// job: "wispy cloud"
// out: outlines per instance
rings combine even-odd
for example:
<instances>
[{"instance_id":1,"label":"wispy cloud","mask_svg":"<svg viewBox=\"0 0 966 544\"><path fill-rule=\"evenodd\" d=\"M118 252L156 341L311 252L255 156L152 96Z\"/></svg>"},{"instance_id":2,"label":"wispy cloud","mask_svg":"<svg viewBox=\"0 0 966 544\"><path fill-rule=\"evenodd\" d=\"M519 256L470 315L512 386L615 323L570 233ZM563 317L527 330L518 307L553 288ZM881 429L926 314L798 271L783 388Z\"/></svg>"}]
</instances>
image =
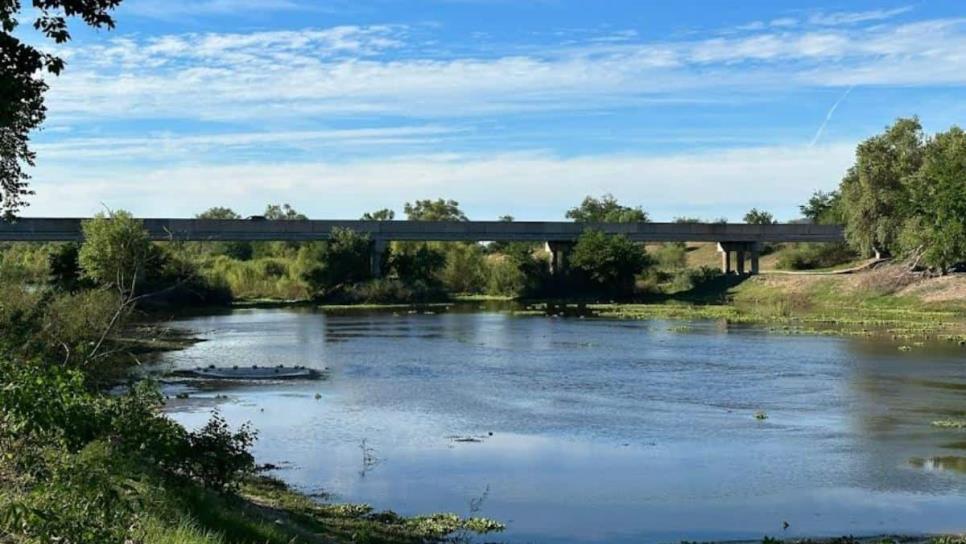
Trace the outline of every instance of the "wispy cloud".
<instances>
[{"instance_id":1,"label":"wispy cloud","mask_svg":"<svg viewBox=\"0 0 966 544\"><path fill-rule=\"evenodd\" d=\"M170 20L186 16L205 15L226 15L249 16L253 13L262 13L278 11L308 10L313 8L304 2L296 0L129 0L122 5L122 14Z\"/></svg>"},{"instance_id":2,"label":"wispy cloud","mask_svg":"<svg viewBox=\"0 0 966 544\"><path fill-rule=\"evenodd\" d=\"M682 41L644 42L627 33L621 41L546 48L538 53L435 55L422 49L422 43L401 26L355 26L275 32L186 34L149 37L124 36L100 44L68 50L69 70L53 84L50 103L56 115L75 118L134 117L212 120L371 114L441 117L512 111L603 108L661 98L813 87L861 85L966 85L966 19L948 19L887 26L762 31L741 36Z\"/></svg>"},{"instance_id":3,"label":"wispy cloud","mask_svg":"<svg viewBox=\"0 0 966 544\"><path fill-rule=\"evenodd\" d=\"M828 26L850 25L865 22L886 20L911 11L911 5L897 8L884 10L884 9L855 12L842 12L818 13L811 16L808 20L812 24Z\"/></svg>"}]
</instances>

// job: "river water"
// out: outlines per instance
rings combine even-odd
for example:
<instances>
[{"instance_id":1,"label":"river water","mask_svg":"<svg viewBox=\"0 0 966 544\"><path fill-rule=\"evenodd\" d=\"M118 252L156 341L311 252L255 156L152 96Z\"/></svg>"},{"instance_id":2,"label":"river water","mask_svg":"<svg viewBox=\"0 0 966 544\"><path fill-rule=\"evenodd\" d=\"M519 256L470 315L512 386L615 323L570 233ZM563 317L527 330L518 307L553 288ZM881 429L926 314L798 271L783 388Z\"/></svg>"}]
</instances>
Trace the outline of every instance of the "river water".
<instances>
[{"instance_id":1,"label":"river water","mask_svg":"<svg viewBox=\"0 0 966 544\"><path fill-rule=\"evenodd\" d=\"M159 357L155 371L201 366L302 365L329 370L325 381L210 386L177 384L165 386L169 393L190 392L188 400L171 400L170 415L190 428L202 424L215 408L234 424L250 421L260 434L254 451L259 462L278 465L277 476L307 492L329 492L335 501L364 502L407 515L443 511L491 517L508 523L508 531L496 539L511 542L633 542L889 533L960 532L966 528L966 431L934 427L933 420L966 417L966 351L957 347L922 347L902 352L893 344L868 339L775 335L756 328L713 322L626 321L516 316L497 312L453 310L430 314L355 311L338 314L288 309L248 309L172 322L207 341Z\"/></svg>"}]
</instances>

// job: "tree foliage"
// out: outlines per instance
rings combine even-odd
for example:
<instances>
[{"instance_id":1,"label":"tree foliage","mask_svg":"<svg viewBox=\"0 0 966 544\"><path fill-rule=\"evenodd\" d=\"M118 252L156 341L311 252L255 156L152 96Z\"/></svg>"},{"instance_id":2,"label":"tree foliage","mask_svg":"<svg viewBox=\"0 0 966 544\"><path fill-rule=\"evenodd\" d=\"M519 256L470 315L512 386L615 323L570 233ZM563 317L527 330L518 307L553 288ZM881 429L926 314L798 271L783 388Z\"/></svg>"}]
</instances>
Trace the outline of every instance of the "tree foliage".
<instances>
[{"instance_id":1,"label":"tree foliage","mask_svg":"<svg viewBox=\"0 0 966 544\"><path fill-rule=\"evenodd\" d=\"M421 200L417 200L412 203L407 202L404 206L404 211L409 221L468 221L467 217L459 207L459 203L454 200L445 200L440 198L435 200L427 199Z\"/></svg>"},{"instance_id":2,"label":"tree foliage","mask_svg":"<svg viewBox=\"0 0 966 544\"><path fill-rule=\"evenodd\" d=\"M29 175L24 167L34 167L36 155L29 146L29 134L42 124L46 117L44 98L48 85L43 77L44 72L55 76L61 73L65 65L62 59L14 36L14 32L20 24L18 18L22 3L18 0L5 0L0 3L0 117L0 209L8 217L26 205L25 199L33 192L29 189ZM87 25L97 28L114 28L114 21L109 13L120 4L121 0L33 0L32 6L37 14L32 26L55 43L62 44L71 39L66 20L71 17L80 17Z\"/></svg>"},{"instance_id":3,"label":"tree foliage","mask_svg":"<svg viewBox=\"0 0 966 544\"><path fill-rule=\"evenodd\" d=\"M583 274L590 282L592 287L600 291L613 294L629 294L633 292L635 278L649 263L649 258L643 246L631 241L624 235L609 235L596 230L588 230L583 233L574 247L571 258L571 265Z\"/></svg>"},{"instance_id":4,"label":"tree foliage","mask_svg":"<svg viewBox=\"0 0 966 544\"><path fill-rule=\"evenodd\" d=\"M922 261L945 272L952 265L966 261L966 133L957 126L946 132L938 134L927 142L924 149L922 166L910 179L908 186L910 194L910 203L901 238L901 245L906 252L914 255L921 254Z\"/></svg>"},{"instance_id":5,"label":"tree foliage","mask_svg":"<svg viewBox=\"0 0 966 544\"><path fill-rule=\"evenodd\" d=\"M813 224L840 224L844 222L844 216L842 208L841 192L834 190L829 192L817 191L811 196L806 204L798 206L803 217Z\"/></svg>"},{"instance_id":6,"label":"tree foliage","mask_svg":"<svg viewBox=\"0 0 966 544\"><path fill-rule=\"evenodd\" d=\"M307 216L297 211L290 204L286 203L281 205L275 204L271 204L267 206L263 216L268 220L308 220Z\"/></svg>"},{"instance_id":7,"label":"tree foliage","mask_svg":"<svg viewBox=\"0 0 966 544\"><path fill-rule=\"evenodd\" d=\"M775 224L776 222L772 214L766 211L758 210L757 208L753 208L745 214L743 219L745 223L757 225L768 225Z\"/></svg>"},{"instance_id":8,"label":"tree foliage","mask_svg":"<svg viewBox=\"0 0 966 544\"><path fill-rule=\"evenodd\" d=\"M108 214L99 213L91 220L83 222L84 242L80 249L78 258L84 277L98 284L113 287L126 294L133 293L139 282L143 281L152 258L156 256L156 252L148 234L141 221L134 218L128 211L116 211Z\"/></svg>"},{"instance_id":9,"label":"tree foliage","mask_svg":"<svg viewBox=\"0 0 966 544\"><path fill-rule=\"evenodd\" d=\"M359 234L350 229L334 228L328 240L320 244L306 245L300 250L299 259L302 264L302 276L314 291L322 292L370 279L369 257L370 241L368 236Z\"/></svg>"},{"instance_id":10,"label":"tree foliage","mask_svg":"<svg viewBox=\"0 0 966 544\"><path fill-rule=\"evenodd\" d=\"M898 120L882 134L872 137L859 144L856 153L856 162L848 171L841 184L841 189L846 221L846 235L849 242L860 253L891 254L899 250L899 235L910 204L909 179L922 165L925 140L921 125L916 117Z\"/></svg>"},{"instance_id":11,"label":"tree foliage","mask_svg":"<svg viewBox=\"0 0 966 544\"><path fill-rule=\"evenodd\" d=\"M580 205L567 211L566 217L580 223L598 223L609 222L620 223L643 222L649 221L649 216L640 206L632 207L621 205L613 195L605 194L600 199L589 196L585 197Z\"/></svg>"},{"instance_id":12,"label":"tree foliage","mask_svg":"<svg viewBox=\"0 0 966 544\"><path fill-rule=\"evenodd\" d=\"M384 208L379 210L364 213L361 219L367 221L391 221L395 219L395 210Z\"/></svg>"}]
</instances>

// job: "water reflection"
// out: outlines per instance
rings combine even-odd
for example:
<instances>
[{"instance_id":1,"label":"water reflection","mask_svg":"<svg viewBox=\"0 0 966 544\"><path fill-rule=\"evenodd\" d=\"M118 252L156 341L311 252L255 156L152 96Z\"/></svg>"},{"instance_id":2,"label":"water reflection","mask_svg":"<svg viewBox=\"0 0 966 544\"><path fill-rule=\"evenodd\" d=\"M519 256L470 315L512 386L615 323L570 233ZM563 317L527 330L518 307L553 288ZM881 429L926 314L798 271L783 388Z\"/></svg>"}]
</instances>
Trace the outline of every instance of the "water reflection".
<instances>
[{"instance_id":1,"label":"water reflection","mask_svg":"<svg viewBox=\"0 0 966 544\"><path fill-rule=\"evenodd\" d=\"M298 364L331 370L329 380L196 391L191 399L171 404L174 417L189 425L200 425L214 404L233 422L252 421L261 434L255 453L261 462L292 464L278 475L309 491L325 490L344 500L367 502L406 513L471 510L510 522L506 540L552 542L759 538L764 534L788 536L964 530L966 479L945 449L963 439L962 431L933 428L929 422L964 410L962 352L922 349L907 353L867 340L771 335L750 327L730 328L718 322L681 323L514 317L505 313L453 311L433 315L401 313L316 313L308 311L247 310L175 323L199 331L208 341L160 358L159 368L236 364ZM769 413L765 422L753 418L758 409ZM379 461L367 467L366 452Z\"/></svg>"}]
</instances>

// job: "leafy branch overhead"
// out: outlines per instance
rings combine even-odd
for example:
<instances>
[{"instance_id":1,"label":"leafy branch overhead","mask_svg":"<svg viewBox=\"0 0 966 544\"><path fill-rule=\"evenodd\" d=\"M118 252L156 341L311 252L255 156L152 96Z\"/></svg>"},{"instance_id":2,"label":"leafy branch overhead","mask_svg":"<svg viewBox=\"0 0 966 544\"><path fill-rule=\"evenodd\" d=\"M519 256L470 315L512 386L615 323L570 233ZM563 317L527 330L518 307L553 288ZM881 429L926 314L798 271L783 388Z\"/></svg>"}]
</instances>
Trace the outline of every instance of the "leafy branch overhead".
<instances>
[{"instance_id":1,"label":"leafy branch overhead","mask_svg":"<svg viewBox=\"0 0 966 544\"><path fill-rule=\"evenodd\" d=\"M19 16L23 6L19 0L0 0L0 117L0 211L9 217L26 205L26 197L34 193L29 188L30 175L25 168L35 166L36 154L29 146L30 133L41 125L46 117L45 94L49 87L43 74L59 75L66 65L63 59L26 43L13 34L20 24ZM110 12L120 5L121 0L32 0L32 7L38 13L32 27L57 44L68 42L71 37L68 27L68 18L78 17L91 27L113 29L115 24Z\"/></svg>"}]
</instances>

